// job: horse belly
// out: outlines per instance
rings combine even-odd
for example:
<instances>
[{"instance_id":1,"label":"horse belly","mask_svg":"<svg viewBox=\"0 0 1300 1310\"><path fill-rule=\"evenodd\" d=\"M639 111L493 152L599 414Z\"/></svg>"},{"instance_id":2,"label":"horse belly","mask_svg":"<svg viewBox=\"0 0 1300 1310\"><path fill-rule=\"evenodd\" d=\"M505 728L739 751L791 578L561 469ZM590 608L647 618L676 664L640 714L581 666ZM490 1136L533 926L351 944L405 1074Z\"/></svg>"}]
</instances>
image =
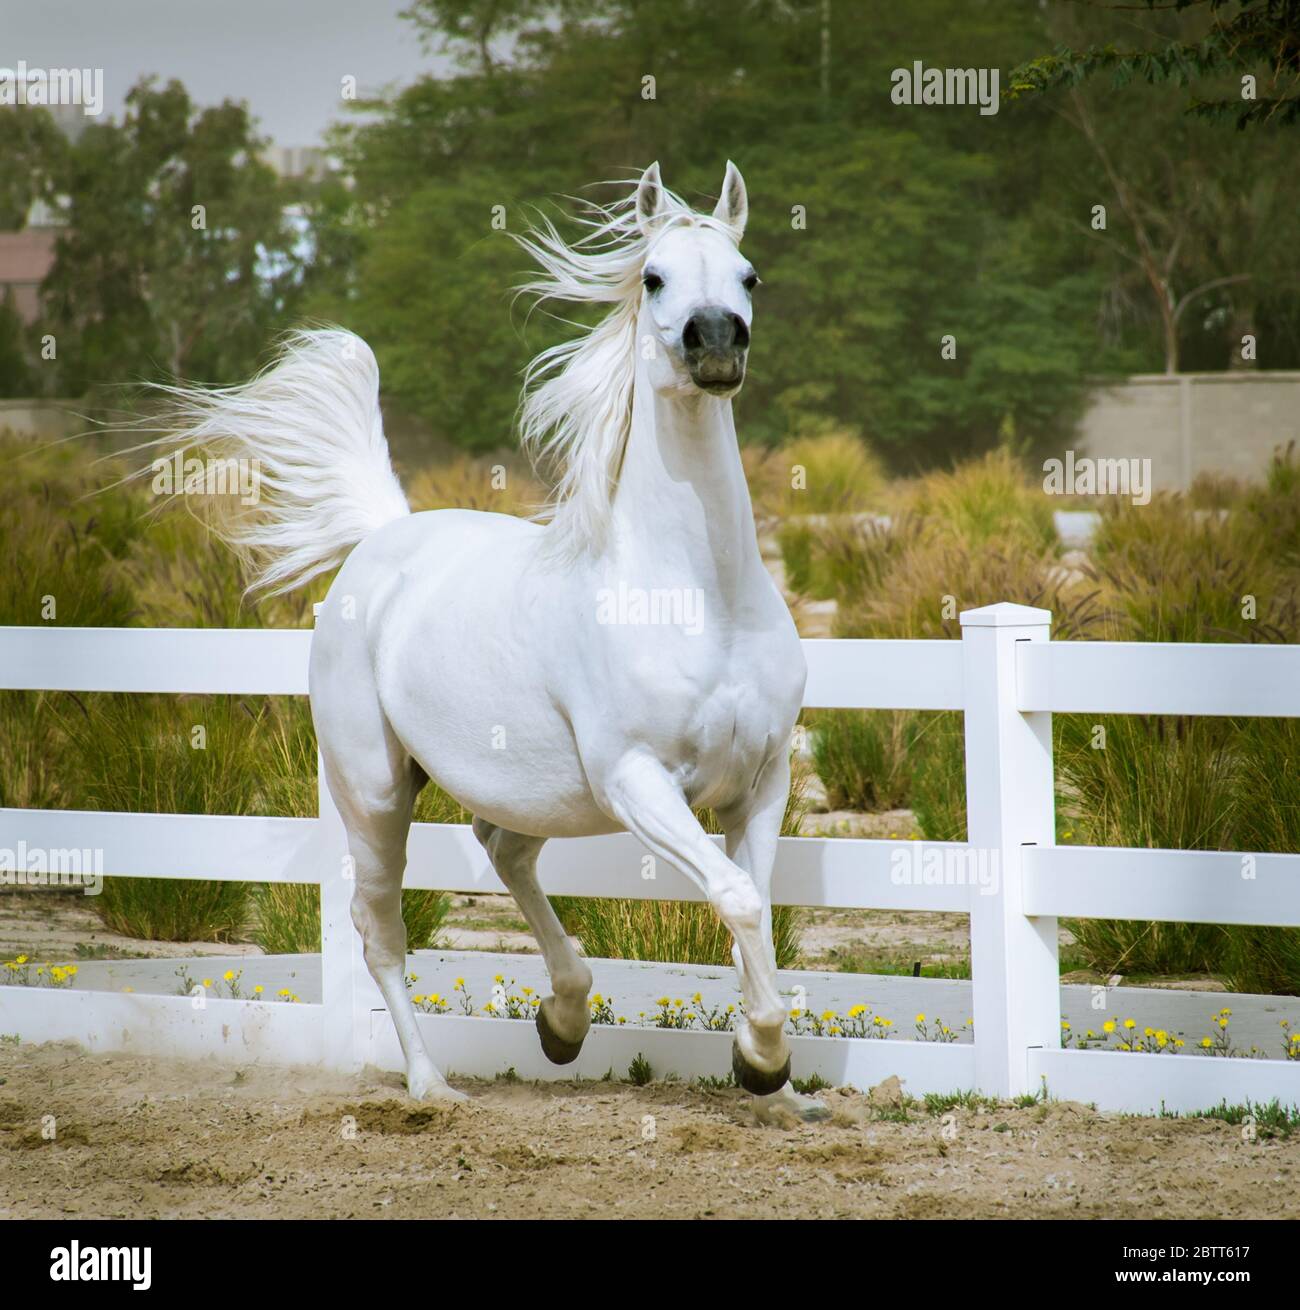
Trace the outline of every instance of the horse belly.
<instances>
[{"instance_id":1,"label":"horse belly","mask_svg":"<svg viewBox=\"0 0 1300 1310\"><path fill-rule=\"evenodd\" d=\"M613 831L615 826L596 806L578 755L570 724L550 696L536 652L536 623L520 612L518 577L526 564L517 534L511 531L480 549L460 549L433 571L408 562L372 638L380 700L395 734L434 782L475 815L511 831L538 836L568 836Z\"/></svg>"},{"instance_id":2,"label":"horse belly","mask_svg":"<svg viewBox=\"0 0 1300 1310\"><path fill-rule=\"evenodd\" d=\"M544 837L587 835L615 830L616 826L600 811L588 787L567 722L558 713L508 712L456 700L450 695L429 706L402 740L432 780L473 814L510 831Z\"/></svg>"}]
</instances>

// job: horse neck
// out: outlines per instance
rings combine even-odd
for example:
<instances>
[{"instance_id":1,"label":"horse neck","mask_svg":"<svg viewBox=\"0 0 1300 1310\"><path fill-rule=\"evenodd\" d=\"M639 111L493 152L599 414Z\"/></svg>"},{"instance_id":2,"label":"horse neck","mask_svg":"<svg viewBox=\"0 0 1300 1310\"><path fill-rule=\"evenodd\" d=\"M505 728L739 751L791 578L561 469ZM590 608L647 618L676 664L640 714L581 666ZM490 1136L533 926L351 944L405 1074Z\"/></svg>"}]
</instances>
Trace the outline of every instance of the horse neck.
<instances>
[{"instance_id":1,"label":"horse neck","mask_svg":"<svg viewBox=\"0 0 1300 1310\"><path fill-rule=\"evenodd\" d=\"M699 393L680 396L658 393L650 384L642 363L638 364L631 425L614 499L611 545L619 555L651 560L659 576L674 574L696 585L734 592L745 566L759 556L748 489L736 439L731 402Z\"/></svg>"}]
</instances>

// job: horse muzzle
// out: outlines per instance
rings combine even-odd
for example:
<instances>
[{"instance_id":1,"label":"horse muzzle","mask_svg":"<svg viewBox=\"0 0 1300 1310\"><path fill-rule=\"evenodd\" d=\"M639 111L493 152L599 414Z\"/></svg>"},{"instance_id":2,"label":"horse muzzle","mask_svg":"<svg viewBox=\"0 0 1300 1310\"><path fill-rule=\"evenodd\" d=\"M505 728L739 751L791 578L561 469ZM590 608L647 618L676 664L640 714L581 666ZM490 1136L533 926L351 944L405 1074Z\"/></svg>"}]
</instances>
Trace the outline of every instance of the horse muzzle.
<instances>
[{"instance_id":1,"label":"horse muzzle","mask_svg":"<svg viewBox=\"0 0 1300 1310\"><path fill-rule=\"evenodd\" d=\"M737 390L744 380L749 334L748 327L738 315L722 308L708 308L695 312L686 323L682 336L683 358L693 381L700 389L713 394L725 394Z\"/></svg>"}]
</instances>

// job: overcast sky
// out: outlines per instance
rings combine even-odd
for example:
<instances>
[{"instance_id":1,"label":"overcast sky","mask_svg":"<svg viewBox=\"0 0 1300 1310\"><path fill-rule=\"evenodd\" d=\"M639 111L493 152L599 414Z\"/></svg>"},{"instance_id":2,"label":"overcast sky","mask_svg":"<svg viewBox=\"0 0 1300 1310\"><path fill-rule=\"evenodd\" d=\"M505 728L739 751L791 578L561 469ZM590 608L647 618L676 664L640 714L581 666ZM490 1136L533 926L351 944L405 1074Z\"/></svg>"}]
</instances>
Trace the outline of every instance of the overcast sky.
<instances>
[{"instance_id":1,"label":"overcast sky","mask_svg":"<svg viewBox=\"0 0 1300 1310\"><path fill-rule=\"evenodd\" d=\"M180 78L198 104L210 104L226 98L246 100L259 122L259 130L284 146L317 144L330 120L340 117L341 78L352 74L363 92L412 81L419 73L449 68L446 58L423 53L410 24L396 17L410 0L0 0L5 12L0 24L0 67L15 67L20 59L39 68L103 68L105 112L120 118L125 94L142 74Z\"/></svg>"}]
</instances>

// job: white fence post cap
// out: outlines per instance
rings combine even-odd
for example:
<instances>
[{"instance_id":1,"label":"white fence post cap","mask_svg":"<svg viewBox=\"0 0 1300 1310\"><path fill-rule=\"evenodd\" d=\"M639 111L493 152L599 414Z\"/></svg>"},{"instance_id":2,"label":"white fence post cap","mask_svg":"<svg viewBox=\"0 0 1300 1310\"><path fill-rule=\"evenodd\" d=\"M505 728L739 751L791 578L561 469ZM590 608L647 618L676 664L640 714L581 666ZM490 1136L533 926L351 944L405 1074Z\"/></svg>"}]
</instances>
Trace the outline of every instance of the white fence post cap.
<instances>
[{"instance_id":1,"label":"white fence post cap","mask_svg":"<svg viewBox=\"0 0 1300 1310\"><path fill-rule=\"evenodd\" d=\"M1003 602L971 610L960 612L959 620L962 627L1016 627L1050 625L1052 614L1049 610Z\"/></svg>"}]
</instances>

